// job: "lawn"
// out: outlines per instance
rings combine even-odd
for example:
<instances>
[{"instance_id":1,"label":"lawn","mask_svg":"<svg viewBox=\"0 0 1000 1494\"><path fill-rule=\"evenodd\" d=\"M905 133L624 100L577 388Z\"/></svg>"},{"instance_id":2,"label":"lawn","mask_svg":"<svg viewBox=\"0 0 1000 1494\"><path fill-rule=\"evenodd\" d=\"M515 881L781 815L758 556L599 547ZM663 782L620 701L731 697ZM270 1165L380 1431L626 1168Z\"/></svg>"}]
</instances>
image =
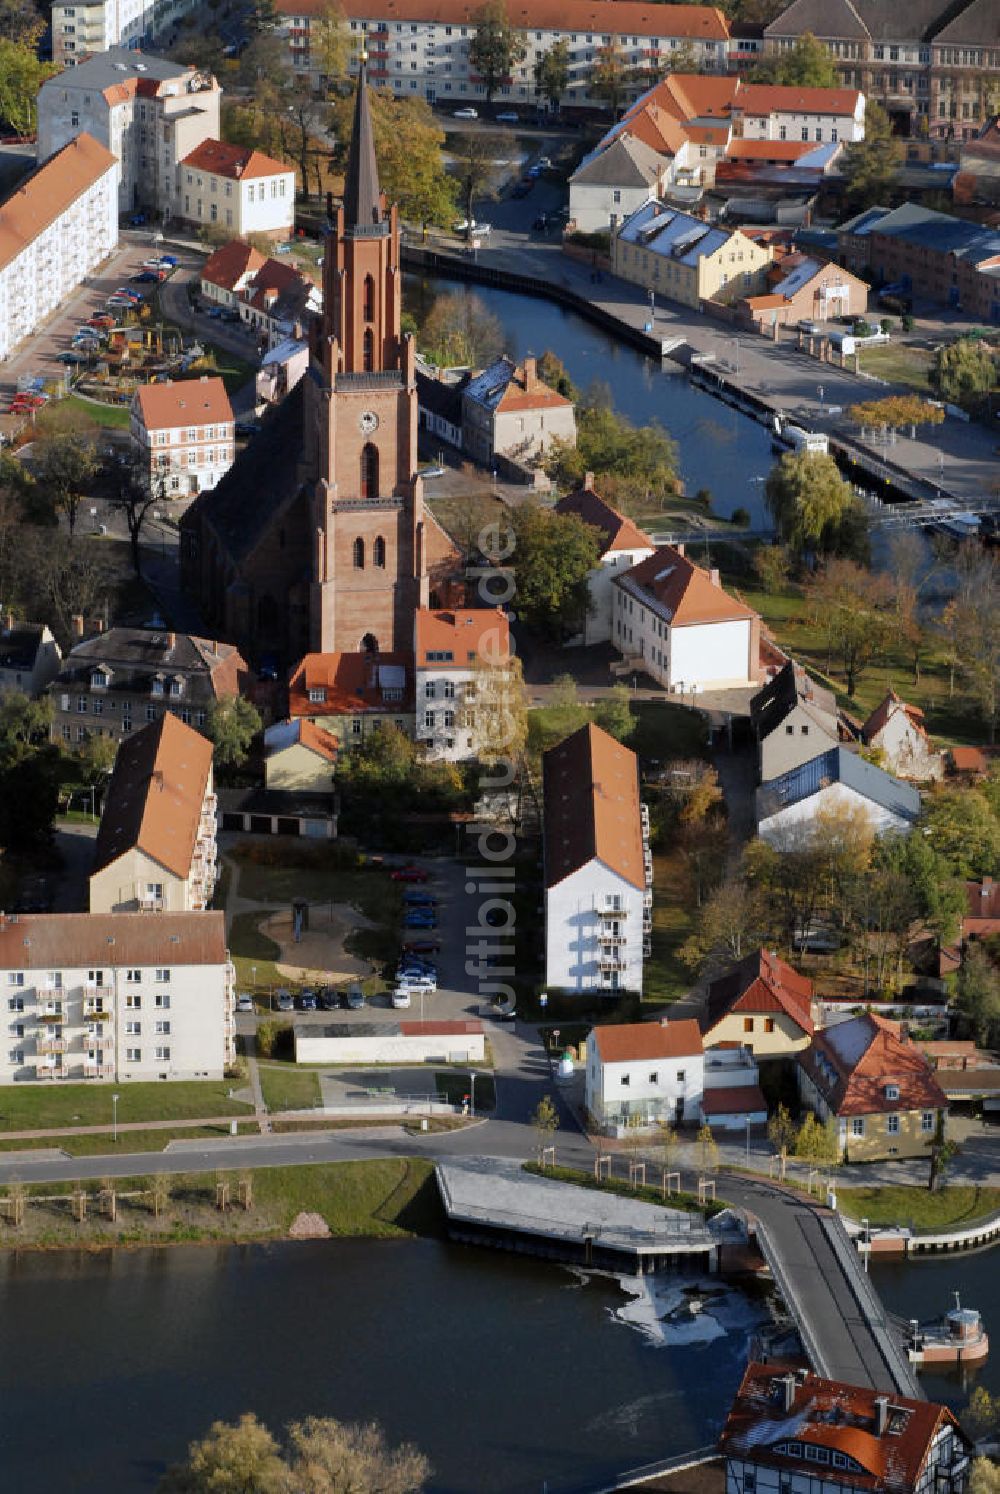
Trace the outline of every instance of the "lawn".
<instances>
[{"instance_id":1,"label":"lawn","mask_svg":"<svg viewBox=\"0 0 1000 1494\"><path fill-rule=\"evenodd\" d=\"M929 648L922 659L919 682L913 683L911 661L894 638L881 657L868 666L857 681L854 696L847 695L844 675L834 658L827 676L827 650L822 629L806 620L802 589L791 583L776 595L745 586L745 578L728 577L726 584L737 587L742 600L759 612L781 646L802 662L819 681L834 689L839 705L864 720L891 687L925 711L929 733L944 743L978 744L986 740L982 722L972 711L963 710L964 700L959 690L950 698L948 665L942 653Z\"/></svg>"},{"instance_id":2,"label":"lawn","mask_svg":"<svg viewBox=\"0 0 1000 1494\"><path fill-rule=\"evenodd\" d=\"M931 394L929 373L933 363L932 355L925 349L904 343L892 342L863 349L860 353L860 367L862 372L869 373L888 382L904 385L923 394Z\"/></svg>"},{"instance_id":3,"label":"lawn","mask_svg":"<svg viewBox=\"0 0 1000 1494\"><path fill-rule=\"evenodd\" d=\"M667 854L653 854L654 867L651 955L643 964L643 1002L673 1002L687 994L693 982L693 975L678 959L678 950L691 933L693 924L693 908L680 852L676 851Z\"/></svg>"},{"instance_id":4,"label":"lawn","mask_svg":"<svg viewBox=\"0 0 1000 1494\"><path fill-rule=\"evenodd\" d=\"M859 1188L843 1187L837 1192L840 1210L858 1220L866 1217L873 1226L905 1226L928 1234L940 1230L966 1227L1000 1211L1000 1189L968 1185L951 1185L933 1194L923 1187L893 1186Z\"/></svg>"},{"instance_id":5,"label":"lawn","mask_svg":"<svg viewBox=\"0 0 1000 1494\"><path fill-rule=\"evenodd\" d=\"M671 759L702 758L706 756L707 740L704 718L700 712L670 701L637 701L632 705L637 724L627 745L642 758L664 761ZM560 741L592 717L592 711L584 704L566 707L548 706L533 708L528 717L528 750L537 755ZM586 698L586 686L580 686L580 696Z\"/></svg>"},{"instance_id":6,"label":"lawn","mask_svg":"<svg viewBox=\"0 0 1000 1494\"><path fill-rule=\"evenodd\" d=\"M227 391L232 394L254 379L257 371L257 365L222 347L202 340L201 344L205 349L205 356L192 366L191 373L199 376L203 374L216 374L221 376Z\"/></svg>"},{"instance_id":7,"label":"lawn","mask_svg":"<svg viewBox=\"0 0 1000 1494\"><path fill-rule=\"evenodd\" d=\"M256 989L260 989L287 984L274 962L279 952L279 946L258 928L258 922L265 915L251 912L242 912L233 917L229 931L229 945L236 972L239 990L250 990L254 988L254 970L256 974Z\"/></svg>"},{"instance_id":8,"label":"lawn","mask_svg":"<svg viewBox=\"0 0 1000 1494\"><path fill-rule=\"evenodd\" d=\"M64 410L73 410L88 418L100 427L109 428L128 429L130 424L130 409L128 405L113 405L90 399L86 399L74 394L68 396L60 402L59 409Z\"/></svg>"},{"instance_id":9,"label":"lawn","mask_svg":"<svg viewBox=\"0 0 1000 1494\"><path fill-rule=\"evenodd\" d=\"M124 1154L141 1151L162 1152L171 1141L206 1139L217 1141L230 1135L229 1125L218 1126L182 1127L123 1132L119 1135L117 1150ZM59 1148L74 1156L82 1156L107 1153L113 1149L110 1122L107 1131L89 1135L67 1135L48 1138L39 1137L28 1140L0 1139L0 1152L55 1148ZM239 1121L238 1135L260 1134L258 1124Z\"/></svg>"},{"instance_id":10,"label":"lawn","mask_svg":"<svg viewBox=\"0 0 1000 1494\"><path fill-rule=\"evenodd\" d=\"M458 545L466 549L473 548L481 531L489 526L510 524L510 514L503 500L486 491L473 491L464 495L434 493L435 480L425 483L425 499L434 516Z\"/></svg>"},{"instance_id":11,"label":"lawn","mask_svg":"<svg viewBox=\"0 0 1000 1494\"><path fill-rule=\"evenodd\" d=\"M261 1062L258 1067L264 1100L270 1112L277 1112L287 1110L310 1109L320 1104L321 1096L318 1076L315 1071L298 1069L292 1064Z\"/></svg>"},{"instance_id":12,"label":"lawn","mask_svg":"<svg viewBox=\"0 0 1000 1494\"><path fill-rule=\"evenodd\" d=\"M0 1132L111 1124L113 1110L110 1087L106 1085L70 1084L53 1087L38 1084L5 1086L0 1093ZM229 1099L234 1082L225 1080L207 1080L164 1083L126 1083L118 1086L117 1118L119 1122L196 1119L229 1115L245 1116L250 1108L246 1103Z\"/></svg>"},{"instance_id":13,"label":"lawn","mask_svg":"<svg viewBox=\"0 0 1000 1494\"><path fill-rule=\"evenodd\" d=\"M410 1233L428 1233L440 1230L441 1214L432 1163L423 1159L393 1158L312 1166L258 1170L254 1176L255 1204L279 1220L285 1229L300 1210L314 1210L321 1213L334 1235L392 1237Z\"/></svg>"}]
</instances>

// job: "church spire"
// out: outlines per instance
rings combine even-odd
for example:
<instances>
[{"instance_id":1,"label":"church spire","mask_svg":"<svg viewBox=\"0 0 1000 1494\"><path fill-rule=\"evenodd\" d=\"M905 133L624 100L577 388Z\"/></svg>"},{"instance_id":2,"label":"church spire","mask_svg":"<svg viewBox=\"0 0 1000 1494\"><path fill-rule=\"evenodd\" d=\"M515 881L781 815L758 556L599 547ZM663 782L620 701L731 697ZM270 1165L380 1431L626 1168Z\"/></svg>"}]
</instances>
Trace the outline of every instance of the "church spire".
<instances>
[{"instance_id":1,"label":"church spire","mask_svg":"<svg viewBox=\"0 0 1000 1494\"><path fill-rule=\"evenodd\" d=\"M343 201L345 227L348 233L367 232L382 225L381 198L366 75L366 56L362 53L356 97L352 133L346 170Z\"/></svg>"}]
</instances>

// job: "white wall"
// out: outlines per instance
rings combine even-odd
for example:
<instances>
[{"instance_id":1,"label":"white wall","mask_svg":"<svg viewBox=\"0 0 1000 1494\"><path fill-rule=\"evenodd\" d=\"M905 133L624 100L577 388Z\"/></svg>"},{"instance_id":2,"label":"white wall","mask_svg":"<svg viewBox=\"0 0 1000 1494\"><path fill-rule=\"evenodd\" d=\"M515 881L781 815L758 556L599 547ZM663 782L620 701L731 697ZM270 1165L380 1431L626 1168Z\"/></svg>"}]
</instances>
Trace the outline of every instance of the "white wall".
<instances>
[{"instance_id":1,"label":"white wall","mask_svg":"<svg viewBox=\"0 0 1000 1494\"><path fill-rule=\"evenodd\" d=\"M675 1058L660 1058L610 1063L601 1063L595 1032L591 1031L587 1040L585 1092L587 1109L599 1121L628 1123L630 1117L638 1116L646 1124L696 1122L700 1116L700 1105L703 1089L703 1055L699 1053Z\"/></svg>"},{"instance_id":2,"label":"white wall","mask_svg":"<svg viewBox=\"0 0 1000 1494\"><path fill-rule=\"evenodd\" d=\"M295 186L295 172L291 170L278 176L262 177L253 181L243 179L238 183L240 202L239 235L244 236L254 233L284 234L291 232L294 220Z\"/></svg>"},{"instance_id":3,"label":"white wall","mask_svg":"<svg viewBox=\"0 0 1000 1494\"><path fill-rule=\"evenodd\" d=\"M546 891L546 983L552 987L576 991L612 990L621 989L641 991L643 956L643 892L595 859ZM600 965L601 931L610 933L614 917L602 918L597 911L612 894L620 896L625 913L618 919L618 936L623 942L614 946L624 967L603 977Z\"/></svg>"},{"instance_id":4,"label":"white wall","mask_svg":"<svg viewBox=\"0 0 1000 1494\"><path fill-rule=\"evenodd\" d=\"M575 184L570 181L570 218L581 232L608 231L612 214L616 214L619 222L645 204L654 194L654 187L618 187L583 183Z\"/></svg>"},{"instance_id":5,"label":"white wall","mask_svg":"<svg viewBox=\"0 0 1000 1494\"><path fill-rule=\"evenodd\" d=\"M749 618L694 626L672 626L670 630L670 667L668 684L671 689L683 685L687 688L693 681L702 689L750 683L749 663L750 625Z\"/></svg>"},{"instance_id":6,"label":"white wall","mask_svg":"<svg viewBox=\"0 0 1000 1494\"><path fill-rule=\"evenodd\" d=\"M592 609L587 616L584 629L584 642L588 644L610 640L612 636L613 587L612 583L614 575L623 573L653 553L651 546L629 551L612 551L603 556L600 565L591 572L588 579L588 588Z\"/></svg>"},{"instance_id":7,"label":"white wall","mask_svg":"<svg viewBox=\"0 0 1000 1494\"><path fill-rule=\"evenodd\" d=\"M862 809L868 816L877 835L891 833L907 834L912 827L909 821L877 805L841 783L835 783L821 789L810 797L779 810L759 823L758 830L760 837L778 848L793 848L806 836L821 806L826 809L846 807Z\"/></svg>"},{"instance_id":8,"label":"white wall","mask_svg":"<svg viewBox=\"0 0 1000 1494\"><path fill-rule=\"evenodd\" d=\"M362 1063L480 1062L485 1058L485 1034L409 1035L388 1033L374 1036L326 1036L322 1027L297 1026L294 1030L296 1062L339 1064Z\"/></svg>"}]
</instances>

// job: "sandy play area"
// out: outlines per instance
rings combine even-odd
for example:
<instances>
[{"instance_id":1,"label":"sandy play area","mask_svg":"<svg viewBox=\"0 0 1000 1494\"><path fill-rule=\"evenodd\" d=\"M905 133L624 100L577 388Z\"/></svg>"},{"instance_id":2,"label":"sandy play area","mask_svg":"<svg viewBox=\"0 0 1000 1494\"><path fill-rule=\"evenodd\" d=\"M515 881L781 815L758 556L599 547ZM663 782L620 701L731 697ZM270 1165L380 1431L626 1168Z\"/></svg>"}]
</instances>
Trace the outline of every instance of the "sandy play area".
<instances>
[{"instance_id":1,"label":"sandy play area","mask_svg":"<svg viewBox=\"0 0 1000 1494\"><path fill-rule=\"evenodd\" d=\"M275 913L260 920L259 928L279 945L280 953L275 965L281 974L296 981L331 983L354 976L363 977L372 974L372 966L366 961L348 954L344 948L344 939L356 928L374 926L351 904L311 904L308 911L309 926L296 942L293 931L293 916L291 910Z\"/></svg>"}]
</instances>

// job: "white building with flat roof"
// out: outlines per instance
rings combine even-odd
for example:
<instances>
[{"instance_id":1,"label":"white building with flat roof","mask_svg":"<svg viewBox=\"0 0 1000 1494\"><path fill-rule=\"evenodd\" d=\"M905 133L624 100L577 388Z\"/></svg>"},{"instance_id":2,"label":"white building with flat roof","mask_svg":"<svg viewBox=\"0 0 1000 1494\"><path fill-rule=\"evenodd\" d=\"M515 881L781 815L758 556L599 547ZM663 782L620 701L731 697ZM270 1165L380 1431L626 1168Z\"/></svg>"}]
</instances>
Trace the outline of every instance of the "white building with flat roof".
<instances>
[{"instance_id":1,"label":"white building with flat roof","mask_svg":"<svg viewBox=\"0 0 1000 1494\"><path fill-rule=\"evenodd\" d=\"M89 54L119 47L133 47L147 44L158 33L176 27L183 17L196 8L198 0L55 0L52 9L52 58L57 63L71 66Z\"/></svg>"},{"instance_id":2,"label":"white building with flat roof","mask_svg":"<svg viewBox=\"0 0 1000 1494\"><path fill-rule=\"evenodd\" d=\"M5 359L52 314L93 269L111 254L118 244L118 215L115 186L116 164L113 156L89 134L81 134L59 149L14 190L0 206L0 359Z\"/></svg>"},{"instance_id":3,"label":"white building with flat roof","mask_svg":"<svg viewBox=\"0 0 1000 1494\"><path fill-rule=\"evenodd\" d=\"M112 1082L221 1078L234 1059L234 972L226 946L224 913L0 914L0 986L5 1007L6 1043L0 1046L0 1084L94 1079Z\"/></svg>"}]
</instances>

